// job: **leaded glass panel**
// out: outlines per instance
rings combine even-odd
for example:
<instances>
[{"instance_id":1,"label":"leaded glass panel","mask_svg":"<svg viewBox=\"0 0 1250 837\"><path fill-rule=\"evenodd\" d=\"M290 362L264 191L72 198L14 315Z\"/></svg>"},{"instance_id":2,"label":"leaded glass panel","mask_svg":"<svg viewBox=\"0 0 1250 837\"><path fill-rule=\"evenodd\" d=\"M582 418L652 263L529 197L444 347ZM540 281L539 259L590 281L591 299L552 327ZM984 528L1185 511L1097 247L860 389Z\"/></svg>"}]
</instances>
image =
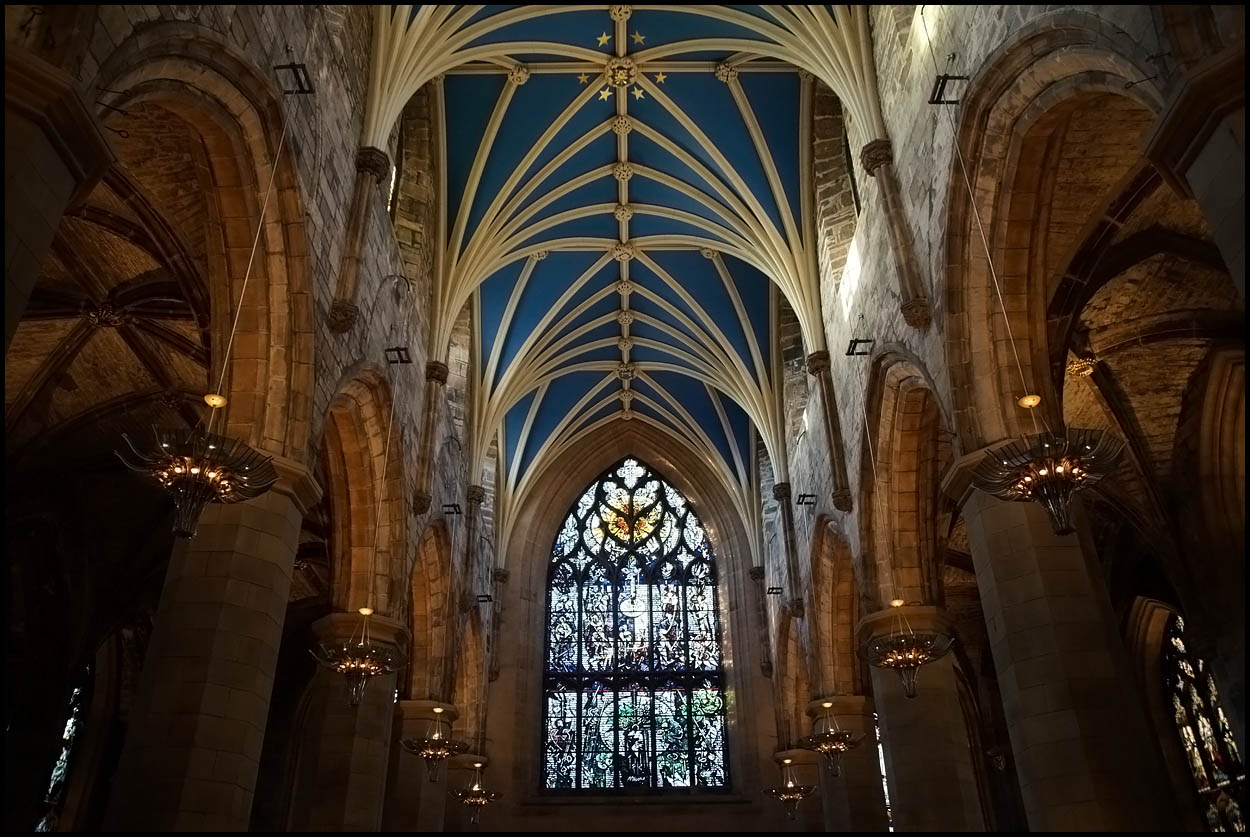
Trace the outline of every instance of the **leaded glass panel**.
<instances>
[{"instance_id":1,"label":"leaded glass panel","mask_svg":"<svg viewBox=\"0 0 1250 837\"><path fill-rule=\"evenodd\" d=\"M671 788L727 788L724 677L721 655L716 564L704 529L682 494L637 460L627 459L604 475L582 495L557 532L548 571L543 784L549 790L637 790Z\"/></svg>"},{"instance_id":2,"label":"leaded glass panel","mask_svg":"<svg viewBox=\"0 0 1250 837\"><path fill-rule=\"evenodd\" d=\"M1245 824L1240 811L1240 801L1244 792L1244 767L1220 703L1218 691L1205 661L1190 654L1184 639L1184 623L1180 616L1174 616L1170 622L1164 650L1165 685L1171 704L1175 723L1194 783L1202 815L1210 831L1244 832Z\"/></svg>"}]
</instances>

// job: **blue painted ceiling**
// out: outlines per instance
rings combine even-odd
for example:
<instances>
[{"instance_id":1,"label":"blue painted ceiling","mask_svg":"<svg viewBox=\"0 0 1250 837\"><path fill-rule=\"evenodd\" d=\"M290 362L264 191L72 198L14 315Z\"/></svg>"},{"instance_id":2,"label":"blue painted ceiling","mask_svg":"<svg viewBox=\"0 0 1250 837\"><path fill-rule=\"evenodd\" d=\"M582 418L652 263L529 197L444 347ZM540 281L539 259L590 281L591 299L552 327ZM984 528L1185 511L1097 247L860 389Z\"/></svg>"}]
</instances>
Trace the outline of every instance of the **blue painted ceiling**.
<instances>
[{"instance_id":1,"label":"blue painted ceiling","mask_svg":"<svg viewBox=\"0 0 1250 837\"><path fill-rule=\"evenodd\" d=\"M606 10L572 7L482 32L471 44L515 42L530 75L520 86L508 82L509 66L470 64L448 73L442 81L447 175L447 218L451 258L469 260L475 236L497 262L481 280L475 300L482 374L479 386L498 394L523 379L523 391L510 393L501 435L505 468L524 473L545 442L623 413L621 391L630 388L629 411L701 443L745 482L750 456L752 425L743 406L708 380L708 371L741 375L767 390L772 369L771 282L761 271L732 255L709 252L733 238L724 214L731 205L743 206L778 229L800 221L800 83L796 69L748 60L697 42L722 37L761 39L747 27L691 12L635 7L621 34ZM603 65L544 52L535 42L565 44L612 55L638 56L635 83L613 87L603 76ZM734 62L743 99L764 137L759 148L731 86L717 77L715 63ZM485 6L474 14L468 26L488 24L491 17L516 6ZM676 54L647 59L647 49L691 41ZM623 189L612 168L624 160L634 168ZM612 249L619 241L633 245L633 259L614 259ZM623 140L611 128L621 114L633 121ZM623 192L633 216L622 222L615 214ZM617 367L627 358L634 366L632 380L620 380ZM492 239L490 226L512 221L516 229ZM747 14L765 16L758 6L736 6ZM623 326L617 316L626 309L633 319ZM546 143L541 138L553 125L559 128ZM627 295L617 285L629 281Z\"/></svg>"}]
</instances>

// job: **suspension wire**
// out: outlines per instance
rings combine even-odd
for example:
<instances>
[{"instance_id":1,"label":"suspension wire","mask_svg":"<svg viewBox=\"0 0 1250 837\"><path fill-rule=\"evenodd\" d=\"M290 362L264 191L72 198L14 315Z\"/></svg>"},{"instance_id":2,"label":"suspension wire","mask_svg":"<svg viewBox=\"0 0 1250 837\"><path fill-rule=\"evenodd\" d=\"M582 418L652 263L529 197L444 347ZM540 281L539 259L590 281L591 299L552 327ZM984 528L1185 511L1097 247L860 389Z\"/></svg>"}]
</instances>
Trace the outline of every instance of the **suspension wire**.
<instances>
[{"instance_id":1,"label":"suspension wire","mask_svg":"<svg viewBox=\"0 0 1250 837\"><path fill-rule=\"evenodd\" d=\"M259 243L265 224L267 208L270 200L277 171L281 163L281 158L290 121L287 117L285 109L279 107L282 117L282 128L277 149L272 159L270 175L260 210L257 226L239 296L239 301L235 309L230 332L223 358L221 372L216 390L212 395L220 396L224 385L224 380L229 370L229 362L247 288ZM211 432L214 419L224 403L213 404L206 432Z\"/></svg>"},{"instance_id":2,"label":"suspension wire","mask_svg":"<svg viewBox=\"0 0 1250 837\"><path fill-rule=\"evenodd\" d=\"M965 159L959 144L958 128L953 114L947 111L946 115L952 130L952 143L961 174L969 196L969 201L979 238L985 252L988 268L1019 377L1023 393L1029 395L1029 388L1004 301L1000 283L979 206L978 206ZM923 5L920 8L920 16L935 73L940 72ZM1033 421L1035 431L1040 432L1038 412L1035 408L1028 408ZM1041 423L1049 432L1049 427L1042 416Z\"/></svg>"}]
</instances>

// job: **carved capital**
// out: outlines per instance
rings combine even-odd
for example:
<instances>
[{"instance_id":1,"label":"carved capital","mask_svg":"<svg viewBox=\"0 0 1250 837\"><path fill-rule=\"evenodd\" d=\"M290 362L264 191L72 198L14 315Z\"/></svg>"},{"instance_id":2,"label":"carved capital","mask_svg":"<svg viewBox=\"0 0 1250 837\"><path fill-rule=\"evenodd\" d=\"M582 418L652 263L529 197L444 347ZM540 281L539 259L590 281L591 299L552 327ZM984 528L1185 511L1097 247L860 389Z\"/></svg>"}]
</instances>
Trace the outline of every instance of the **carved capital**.
<instances>
[{"instance_id":1,"label":"carved capital","mask_svg":"<svg viewBox=\"0 0 1250 837\"><path fill-rule=\"evenodd\" d=\"M504 584L508 583L510 576L509 570L502 568L495 568L492 573L492 580L497 584Z\"/></svg>"},{"instance_id":2,"label":"carved capital","mask_svg":"<svg viewBox=\"0 0 1250 837\"><path fill-rule=\"evenodd\" d=\"M629 311L623 310L618 313L617 318L618 324L624 326L628 326L632 324L634 320L634 315Z\"/></svg>"},{"instance_id":3,"label":"carved capital","mask_svg":"<svg viewBox=\"0 0 1250 837\"><path fill-rule=\"evenodd\" d=\"M418 491L414 493L412 504L412 510L415 515L423 515L429 510L432 502L432 496L427 493Z\"/></svg>"},{"instance_id":4,"label":"carved capital","mask_svg":"<svg viewBox=\"0 0 1250 837\"><path fill-rule=\"evenodd\" d=\"M336 299L332 303L328 313L327 323L332 333L342 334L350 331L354 326L359 316L359 308L350 300Z\"/></svg>"},{"instance_id":5,"label":"carved capital","mask_svg":"<svg viewBox=\"0 0 1250 837\"><path fill-rule=\"evenodd\" d=\"M628 221L633 218L634 213L633 209L627 204L619 204L614 211L614 218L619 221Z\"/></svg>"},{"instance_id":6,"label":"carved capital","mask_svg":"<svg viewBox=\"0 0 1250 837\"><path fill-rule=\"evenodd\" d=\"M875 177L877 169L884 165L891 165L893 161L892 145L888 139L876 139L864 145L861 151L861 164L868 175Z\"/></svg>"},{"instance_id":7,"label":"carved capital","mask_svg":"<svg viewBox=\"0 0 1250 837\"><path fill-rule=\"evenodd\" d=\"M469 485L466 490L466 499L468 503L475 505L479 505L485 500L485 488L480 485Z\"/></svg>"},{"instance_id":8,"label":"carved capital","mask_svg":"<svg viewBox=\"0 0 1250 837\"><path fill-rule=\"evenodd\" d=\"M791 491L791 485L787 482L780 482L773 485L773 496L775 500L784 502L789 500L792 496Z\"/></svg>"},{"instance_id":9,"label":"carved capital","mask_svg":"<svg viewBox=\"0 0 1250 837\"><path fill-rule=\"evenodd\" d=\"M852 495L849 488L843 488L834 491L832 495L832 501L835 508L844 512L850 512L853 506Z\"/></svg>"},{"instance_id":10,"label":"carved capital","mask_svg":"<svg viewBox=\"0 0 1250 837\"><path fill-rule=\"evenodd\" d=\"M927 298L919 297L904 301L901 306L901 312L906 323L913 328L924 330L931 324L931 317Z\"/></svg>"},{"instance_id":11,"label":"carved capital","mask_svg":"<svg viewBox=\"0 0 1250 837\"><path fill-rule=\"evenodd\" d=\"M632 165L626 162L619 162L614 166L613 173L614 177L619 181L628 181L633 175L633 169Z\"/></svg>"},{"instance_id":12,"label":"carved capital","mask_svg":"<svg viewBox=\"0 0 1250 837\"><path fill-rule=\"evenodd\" d=\"M830 369L830 353L826 350L820 350L809 354L806 360L808 373L814 376L820 375Z\"/></svg>"},{"instance_id":13,"label":"carved capital","mask_svg":"<svg viewBox=\"0 0 1250 837\"><path fill-rule=\"evenodd\" d=\"M763 583L765 576L765 569L763 565L751 566L748 573L751 580Z\"/></svg>"},{"instance_id":14,"label":"carved capital","mask_svg":"<svg viewBox=\"0 0 1250 837\"><path fill-rule=\"evenodd\" d=\"M447 364L437 361L429 361L425 366L426 380L437 383L441 385L445 385L448 379L449 369Z\"/></svg>"},{"instance_id":15,"label":"carved capital","mask_svg":"<svg viewBox=\"0 0 1250 837\"><path fill-rule=\"evenodd\" d=\"M386 151L373 147L360 147L357 152L355 162L356 172L372 175L378 183L386 183L389 177L391 164Z\"/></svg>"},{"instance_id":16,"label":"carved capital","mask_svg":"<svg viewBox=\"0 0 1250 837\"><path fill-rule=\"evenodd\" d=\"M622 352L633 349L633 340L627 337L623 337L618 340L618 347Z\"/></svg>"},{"instance_id":17,"label":"carved capital","mask_svg":"<svg viewBox=\"0 0 1250 837\"><path fill-rule=\"evenodd\" d=\"M790 614L793 618L804 618L805 614L805 607L802 599L797 597L791 599L788 603L787 607Z\"/></svg>"},{"instance_id":18,"label":"carved capital","mask_svg":"<svg viewBox=\"0 0 1250 837\"><path fill-rule=\"evenodd\" d=\"M635 248L631 243L621 242L613 246L613 256L615 260L623 262L632 260L635 256Z\"/></svg>"},{"instance_id":19,"label":"carved capital","mask_svg":"<svg viewBox=\"0 0 1250 837\"><path fill-rule=\"evenodd\" d=\"M110 327L118 327L129 321L129 317L123 310L116 307L109 301L105 301L96 308L87 311L86 316L89 322L97 328Z\"/></svg>"},{"instance_id":20,"label":"carved capital","mask_svg":"<svg viewBox=\"0 0 1250 837\"><path fill-rule=\"evenodd\" d=\"M724 83L728 83L738 78L738 70L727 62L722 62L714 69L715 77L720 81Z\"/></svg>"},{"instance_id":21,"label":"carved capital","mask_svg":"<svg viewBox=\"0 0 1250 837\"><path fill-rule=\"evenodd\" d=\"M760 663L761 672L765 678L771 678L773 674L773 667L770 660L765 660Z\"/></svg>"},{"instance_id":22,"label":"carved capital","mask_svg":"<svg viewBox=\"0 0 1250 837\"><path fill-rule=\"evenodd\" d=\"M612 129L615 134L619 136L624 136L631 132L633 128L633 120L628 116L623 115L615 117L612 124Z\"/></svg>"},{"instance_id":23,"label":"carved capital","mask_svg":"<svg viewBox=\"0 0 1250 837\"><path fill-rule=\"evenodd\" d=\"M632 13L632 7L628 5L609 5L609 12L610 16L613 21L625 21L629 19Z\"/></svg>"}]
</instances>

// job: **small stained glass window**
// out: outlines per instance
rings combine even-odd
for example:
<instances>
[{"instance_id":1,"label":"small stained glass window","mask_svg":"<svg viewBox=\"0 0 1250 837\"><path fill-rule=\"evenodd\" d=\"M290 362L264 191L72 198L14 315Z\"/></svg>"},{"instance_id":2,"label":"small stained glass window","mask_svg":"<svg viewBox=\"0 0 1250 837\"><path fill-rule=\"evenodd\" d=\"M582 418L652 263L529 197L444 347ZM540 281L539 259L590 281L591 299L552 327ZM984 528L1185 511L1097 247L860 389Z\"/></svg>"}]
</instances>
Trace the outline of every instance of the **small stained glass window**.
<instances>
[{"instance_id":1,"label":"small stained glass window","mask_svg":"<svg viewBox=\"0 0 1250 837\"><path fill-rule=\"evenodd\" d=\"M82 728L91 681L91 669L89 665L83 671L81 684L72 690L68 703L65 722L62 732L59 755L52 769L44 799L47 808L46 812L34 829L37 832L48 832L56 830L67 786L72 761Z\"/></svg>"},{"instance_id":2,"label":"small stained glass window","mask_svg":"<svg viewBox=\"0 0 1250 837\"><path fill-rule=\"evenodd\" d=\"M1244 792L1244 768L1230 728L1220 703L1219 693L1205 661L1191 655L1184 637L1184 623L1180 616L1173 616L1168 627L1167 641L1164 645L1164 661L1165 683L1173 716L1194 783L1198 805L1209 830L1219 832L1244 832L1245 826L1239 802Z\"/></svg>"},{"instance_id":3,"label":"small stained glass window","mask_svg":"<svg viewBox=\"0 0 1250 837\"><path fill-rule=\"evenodd\" d=\"M715 560L704 529L682 494L636 459L626 459L590 486L571 509L556 536L549 568L543 740L543 783L550 792L639 791L668 788L725 789L727 785L725 699Z\"/></svg>"}]
</instances>

